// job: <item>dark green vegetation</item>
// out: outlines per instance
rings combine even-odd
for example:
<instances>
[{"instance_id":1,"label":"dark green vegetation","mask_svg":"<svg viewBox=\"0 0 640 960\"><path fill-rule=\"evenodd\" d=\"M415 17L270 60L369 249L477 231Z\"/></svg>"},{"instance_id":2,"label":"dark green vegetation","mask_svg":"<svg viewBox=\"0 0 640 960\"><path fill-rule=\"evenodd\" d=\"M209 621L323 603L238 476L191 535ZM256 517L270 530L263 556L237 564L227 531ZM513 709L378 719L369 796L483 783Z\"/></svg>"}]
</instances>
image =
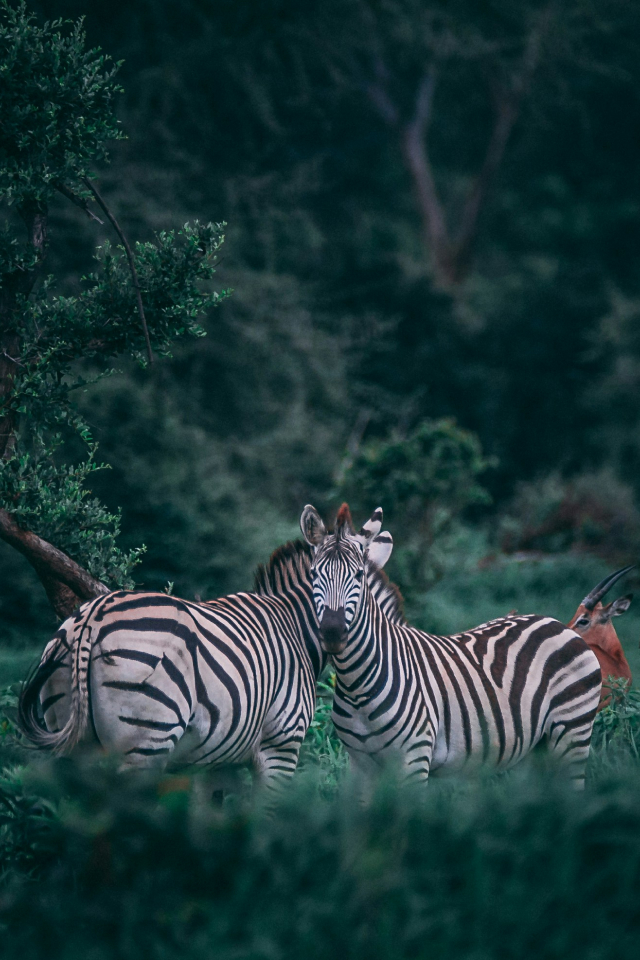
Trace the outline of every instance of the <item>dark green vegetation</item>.
<instances>
[{"instance_id":1,"label":"dark green vegetation","mask_svg":"<svg viewBox=\"0 0 640 960\"><path fill-rule=\"evenodd\" d=\"M382 502L401 552L389 570L419 609L431 608L423 589L437 580L448 597L456 591L455 570L468 582L468 558L511 551L598 553L607 564L633 561L638 544L638 268L638 25L629 4L620 2L445 4L397 0L267 0L260 4L221 0L92 0L33 0L38 19L86 15L87 42L124 63L111 83L125 89L112 97L126 139L107 142L111 164L91 161L103 194L132 242L153 243L155 231L197 220L229 223L217 278L235 294L202 321L208 336L175 347L175 360L144 369L124 362L123 372L73 392L73 408L100 445L96 457L112 469L88 475L85 483L113 517L121 507L122 553L148 546L132 576L142 585L205 597L247 587L255 564L295 531L301 505L310 500L324 513L353 491L378 449L406 467L412 496L396 481L365 508ZM48 270L56 274L56 294L72 300L92 292L78 278L95 270L94 247L117 238L57 192L50 202ZM42 645L53 624L41 589L24 560L0 544L0 612L7 641ZM472 431L472 460L452 452L456 474L444 488L411 439L428 433L445 416L444 430ZM73 361L66 384L92 379L112 363L107 355ZM462 606L446 618L447 630L478 621L473 609ZM53 455L79 470L83 451L71 444ZM132 299L128 299L131 335L144 347ZM432 174L436 192L424 197L425 173ZM81 543L71 537L64 544L84 560ZM374 496L375 463L365 486Z\"/></svg>"},{"instance_id":2,"label":"dark green vegetation","mask_svg":"<svg viewBox=\"0 0 640 960\"><path fill-rule=\"evenodd\" d=\"M13 104L1 114L0 184L9 223L0 249L3 294L22 353L0 357L17 368L11 417L17 444L2 451L1 504L110 584L132 578L145 586L206 597L250 586L253 566L292 534L305 501L326 513L347 496L366 514L381 502L397 545L388 570L404 589L412 622L437 632L452 632L514 609L569 618L586 592L613 567L637 560L640 541L639 487L640 25L629 0L493 1L348 0L33 0L37 32L19 54L12 85L0 61L0 104ZM433 784L420 802L383 784L372 809L359 812L350 800L345 758L328 725L330 690L325 687L293 787L270 822L244 799L230 797L222 811L207 803L205 787L116 779L107 765L40 762L13 740L10 718L0 721L0 943L3 958L368 958L636 958L640 933L640 714L636 695L621 696L598 718L588 790L576 797L536 766L488 783ZM0 542L0 686L19 680L56 627L44 591L25 559ZM134 248L157 363L144 367L145 341L127 263L110 226L91 221L58 187L90 199L84 173L91 172ZM66 25L61 49L37 39L46 19L86 16L87 43L124 62L117 74ZM234 295L209 312L210 270L219 231L178 229L194 222L229 223L217 277ZM634 674L640 677L640 613L633 607L617 626ZM45 267L36 224L46 203L49 242ZM35 54L44 72L37 78L24 64ZM157 356L175 342L171 363ZM73 79L90 67L87 86Z\"/></svg>"},{"instance_id":3,"label":"dark green vegetation","mask_svg":"<svg viewBox=\"0 0 640 960\"><path fill-rule=\"evenodd\" d=\"M623 694L599 721L588 790L578 795L534 765L487 782L457 783L434 781L420 798L383 782L372 805L363 811L354 800L319 710L318 726L311 730L301 770L272 818L265 818L259 805L239 795L228 797L222 809L209 803L205 779L117 777L107 763L62 761L5 769L0 784L0 918L4 958L53 958L285 958L338 956L392 960L402 957L561 957L635 958L640 934L640 704ZM14 763L25 756L11 741L10 721L4 721L2 759Z\"/></svg>"}]
</instances>

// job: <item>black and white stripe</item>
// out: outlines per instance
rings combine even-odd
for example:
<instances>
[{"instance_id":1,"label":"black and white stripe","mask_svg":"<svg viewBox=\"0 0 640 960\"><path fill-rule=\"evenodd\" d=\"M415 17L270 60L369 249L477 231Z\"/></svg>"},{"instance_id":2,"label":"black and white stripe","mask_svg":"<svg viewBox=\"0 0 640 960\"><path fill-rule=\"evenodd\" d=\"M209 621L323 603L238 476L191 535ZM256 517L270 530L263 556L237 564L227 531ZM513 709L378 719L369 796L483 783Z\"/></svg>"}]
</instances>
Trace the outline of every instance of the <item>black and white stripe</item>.
<instances>
[{"instance_id":1,"label":"black and white stripe","mask_svg":"<svg viewBox=\"0 0 640 960\"><path fill-rule=\"evenodd\" d=\"M302 544L290 544L275 552L269 564L258 571L255 593L242 593L206 603L194 603L160 593L115 592L87 603L65 622L48 646L35 673L23 690L20 707L21 727L31 742L67 754L81 740L96 740L107 750L121 754L125 765L146 766L179 759L182 763L222 765L251 763L265 781L294 773L300 747L315 710L315 684L326 658L317 641L317 622L311 593L308 548Z\"/></svg>"},{"instance_id":2,"label":"black and white stripe","mask_svg":"<svg viewBox=\"0 0 640 960\"><path fill-rule=\"evenodd\" d=\"M204 603L195 603L161 593L115 592L84 604L59 630L49 643L33 676L26 683L19 702L22 732L35 744L68 755L80 741L93 741L122 756L124 766L164 765L170 760L188 764L222 766L249 763L266 782L294 773L299 749L314 712L316 681L327 658L318 641L318 624L313 601L310 574L311 550L300 542L282 546L257 573L254 593L243 593ZM381 604L390 603L394 596L371 571L372 588Z\"/></svg>"},{"instance_id":3,"label":"black and white stripe","mask_svg":"<svg viewBox=\"0 0 640 960\"><path fill-rule=\"evenodd\" d=\"M341 508L334 534L328 535L316 514L309 523L311 507L306 507L300 524L315 552L312 573L322 646L331 653L336 671L336 690L333 712L334 725L357 766L371 773L382 761L393 756L400 762L408 779L426 780L431 771L452 772L485 764L504 769L519 761L543 738L569 768L571 776L582 784L601 684L598 660L578 634L552 618L541 616L514 616L495 620L458 635L448 637L432 636L405 624L396 605L395 617L377 603L363 574L373 540L354 533L348 509Z\"/></svg>"}]
</instances>

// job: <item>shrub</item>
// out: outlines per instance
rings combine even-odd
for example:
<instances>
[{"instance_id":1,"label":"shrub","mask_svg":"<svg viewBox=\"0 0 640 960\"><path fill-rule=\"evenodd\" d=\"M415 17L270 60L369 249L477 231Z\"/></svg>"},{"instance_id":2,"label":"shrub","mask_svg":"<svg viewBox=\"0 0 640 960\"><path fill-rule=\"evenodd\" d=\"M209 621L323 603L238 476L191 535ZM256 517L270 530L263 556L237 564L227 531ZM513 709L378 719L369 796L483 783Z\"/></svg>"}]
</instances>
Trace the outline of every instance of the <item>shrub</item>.
<instances>
[{"instance_id":1,"label":"shrub","mask_svg":"<svg viewBox=\"0 0 640 960\"><path fill-rule=\"evenodd\" d=\"M605 469L564 479L557 472L520 485L501 523L501 545L506 552L525 551L561 552L571 549L594 552L612 559L625 558L640 548L640 516L631 487L618 479L611 470Z\"/></svg>"},{"instance_id":2,"label":"shrub","mask_svg":"<svg viewBox=\"0 0 640 960\"><path fill-rule=\"evenodd\" d=\"M483 456L478 438L448 419L424 420L407 436L396 434L386 439L374 439L362 445L340 482L338 492L359 512L366 514L379 505L383 506L386 520L402 544L394 557L396 576L404 589L425 585L438 576L438 567L433 548L451 529L454 522L470 505L487 503L491 500L478 479L494 462Z\"/></svg>"}]
</instances>

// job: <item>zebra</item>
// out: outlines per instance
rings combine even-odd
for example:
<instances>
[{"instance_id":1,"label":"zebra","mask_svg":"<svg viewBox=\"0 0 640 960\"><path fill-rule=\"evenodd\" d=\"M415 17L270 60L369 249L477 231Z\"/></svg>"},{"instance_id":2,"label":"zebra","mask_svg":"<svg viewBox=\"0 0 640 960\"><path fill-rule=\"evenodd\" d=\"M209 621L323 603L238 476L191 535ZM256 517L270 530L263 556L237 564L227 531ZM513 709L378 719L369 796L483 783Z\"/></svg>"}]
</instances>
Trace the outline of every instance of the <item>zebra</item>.
<instances>
[{"instance_id":1,"label":"zebra","mask_svg":"<svg viewBox=\"0 0 640 960\"><path fill-rule=\"evenodd\" d=\"M320 644L310 578L311 551L305 542L298 541L281 546L256 573L253 593L241 593L208 602L192 602L162 593L116 591L85 603L63 623L45 649L39 664L24 684L19 703L19 726L30 743L67 756L81 743L93 743L121 757L121 768L164 766L168 764L222 766L249 765L268 787L291 776L296 769L300 747L315 710L316 682L327 660ZM393 601L393 590L371 584L382 606Z\"/></svg>"},{"instance_id":2,"label":"zebra","mask_svg":"<svg viewBox=\"0 0 640 960\"><path fill-rule=\"evenodd\" d=\"M59 755L70 754L79 743L92 742L121 757L121 768L165 767L168 762L219 767L248 764L267 787L294 774L301 744L314 713L316 682L327 659L319 644L310 581L310 550L300 540L277 549L266 566L258 568L252 593L239 593L208 602L194 602L157 592L113 592L86 603L64 622L46 648L40 662L23 687L19 704L19 726L28 740Z\"/></svg>"},{"instance_id":3,"label":"zebra","mask_svg":"<svg viewBox=\"0 0 640 960\"><path fill-rule=\"evenodd\" d=\"M593 724L600 696L601 678L597 659L580 635L548 616L514 615L494 620L454 636L432 636L405 623L398 596L384 609L377 603L362 569L371 561L370 533L382 524L382 512L379 507L360 534L355 534L348 505L341 505L333 534L328 532L314 507L306 505L299 521L305 538L314 551L312 567L313 593L323 650L331 656L337 676L332 721L356 768L367 780L389 759L396 758L403 780L425 782L432 771L444 774L476 771L481 764L504 770L522 759L544 737L552 754L561 759L578 787L583 786ZM392 539L387 534L384 555L377 551L375 562L381 568L392 551Z\"/></svg>"}]
</instances>

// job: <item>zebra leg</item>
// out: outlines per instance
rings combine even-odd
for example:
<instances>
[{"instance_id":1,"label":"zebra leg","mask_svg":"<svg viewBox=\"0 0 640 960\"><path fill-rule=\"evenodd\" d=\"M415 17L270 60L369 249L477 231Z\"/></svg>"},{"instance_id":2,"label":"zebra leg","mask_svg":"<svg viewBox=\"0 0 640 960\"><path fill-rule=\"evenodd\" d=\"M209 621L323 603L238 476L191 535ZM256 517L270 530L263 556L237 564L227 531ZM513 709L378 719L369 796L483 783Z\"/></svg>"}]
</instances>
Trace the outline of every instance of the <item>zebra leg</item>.
<instances>
[{"instance_id":1,"label":"zebra leg","mask_svg":"<svg viewBox=\"0 0 640 960\"><path fill-rule=\"evenodd\" d=\"M372 755L359 751L349 749L349 756L355 790L356 801L362 806L366 806L371 802L375 789L376 782L381 772L381 766Z\"/></svg>"},{"instance_id":2,"label":"zebra leg","mask_svg":"<svg viewBox=\"0 0 640 960\"><path fill-rule=\"evenodd\" d=\"M277 733L263 738L254 753L253 766L257 781L265 790L270 799L267 804L273 807L283 788L292 777L296 769L301 745L308 725L303 718L299 718L291 733L281 730Z\"/></svg>"},{"instance_id":3,"label":"zebra leg","mask_svg":"<svg viewBox=\"0 0 640 960\"><path fill-rule=\"evenodd\" d=\"M543 731L547 738L549 751L560 763L577 789L584 789L586 768L589 755L593 726L600 698L601 688L600 666L595 655L582 640L583 652L581 656L574 659L571 672L558 674L558 683L549 690L550 704Z\"/></svg>"},{"instance_id":4,"label":"zebra leg","mask_svg":"<svg viewBox=\"0 0 640 960\"><path fill-rule=\"evenodd\" d=\"M402 773L404 784L424 784L428 781L436 739L436 731L431 720L423 718L419 728L402 747Z\"/></svg>"},{"instance_id":5,"label":"zebra leg","mask_svg":"<svg viewBox=\"0 0 640 960\"><path fill-rule=\"evenodd\" d=\"M589 697L582 700L580 712L572 717L571 711L564 707L550 715L545 729L549 751L560 763L577 789L584 790L586 768L590 750L592 731L600 695L600 690L598 685Z\"/></svg>"},{"instance_id":6,"label":"zebra leg","mask_svg":"<svg viewBox=\"0 0 640 960\"><path fill-rule=\"evenodd\" d=\"M590 748L593 723L593 717L587 716L568 723L559 722L549 724L548 743L550 752L560 762L562 770L566 772L576 789L583 790L585 786L585 777Z\"/></svg>"}]
</instances>

